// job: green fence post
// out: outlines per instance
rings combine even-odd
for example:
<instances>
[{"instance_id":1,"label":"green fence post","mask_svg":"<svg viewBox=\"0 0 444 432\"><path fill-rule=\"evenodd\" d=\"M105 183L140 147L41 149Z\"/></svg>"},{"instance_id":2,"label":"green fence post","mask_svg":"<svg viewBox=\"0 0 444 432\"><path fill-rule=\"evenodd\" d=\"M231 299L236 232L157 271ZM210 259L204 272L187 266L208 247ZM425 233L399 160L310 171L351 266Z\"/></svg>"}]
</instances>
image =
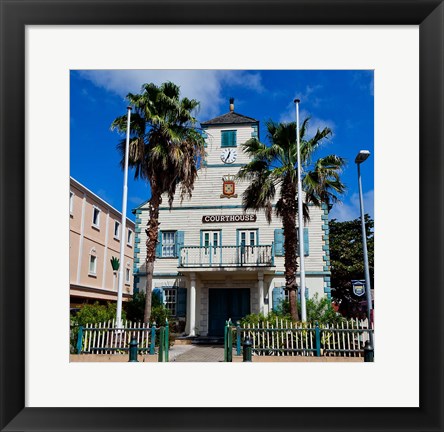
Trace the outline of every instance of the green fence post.
<instances>
[{"instance_id":1,"label":"green fence post","mask_svg":"<svg viewBox=\"0 0 444 432\"><path fill-rule=\"evenodd\" d=\"M150 351L150 355L154 355L155 354L155 350L156 332L156 324L154 321L151 328L151 332Z\"/></svg>"},{"instance_id":2,"label":"green fence post","mask_svg":"<svg viewBox=\"0 0 444 432\"><path fill-rule=\"evenodd\" d=\"M321 356L320 337L320 330L318 322L315 322L315 333L316 351L316 356L319 357Z\"/></svg>"},{"instance_id":3,"label":"green fence post","mask_svg":"<svg viewBox=\"0 0 444 432\"><path fill-rule=\"evenodd\" d=\"M80 354L82 350L83 334L83 327L81 324L78 329L77 342L77 354Z\"/></svg>"},{"instance_id":4,"label":"green fence post","mask_svg":"<svg viewBox=\"0 0 444 432\"><path fill-rule=\"evenodd\" d=\"M364 351L364 362L374 362L374 351L373 347L369 341L367 341L365 342Z\"/></svg>"},{"instance_id":5,"label":"green fence post","mask_svg":"<svg viewBox=\"0 0 444 432\"><path fill-rule=\"evenodd\" d=\"M138 357L137 359L138 353L138 343L136 337L133 336L130 342L129 353L129 362L138 362Z\"/></svg>"},{"instance_id":6,"label":"green fence post","mask_svg":"<svg viewBox=\"0 0 444 432\"><path fill-rule=\"evenodd\" d=\"M232 362L232 350L233 346L232 335L231 320L229 320L227 324L227 356L228 362Z\"/></svg>"},{"instance_id":7,"label":"green fence post","mask_svg":"<svg viewBox=\"0 0 444 432\"><path fill-rule=\"evenodd\" d=\"M165 331L164 344L165 342L164 356L164 360L165 362L169 362L169 324L167 318L166 320Z\"/></svg>"},{"instance_id":8,"label":"green fence post","mask_svg":"<svg viewBox=\"0 0 444 432\"><path fill-rule=\"evenodd\" d=\"M237 355L240 356L241 354L241 336L240 327L240 323L241 322L237 321L236 326L236 341Z\"/></svg>"},{"instance_id":9,"label":"green fence post","mask_svg":"<svg viewBox=\"0 0 444 432\"><path fill-rule=\"evenodd\" d=\"M163 362L164 360L164 330L166 330L162 327L160 327L159 330L159 345L158 358L158 362Z\"/></svg>"},{"instance_id":10,"label":"green fence post","mask_svg":"<svg viewBox=\"0 0 444 432\"><path fill-rule=\"evenodd\" d=\"M227 354L227 320L224 327L224 361L226 362L228 361Z\"/></svg>"},{"instance_id":11,"label":"green fence post","mask_svg":"<svg viewBox=\"0 0 444 432\"><path fill-rule=\"evenodd\" d=\"M252 344L251 340L248 335L244 340L243 347L243 362L252 362Z\"/></svg>"}]
</instances>

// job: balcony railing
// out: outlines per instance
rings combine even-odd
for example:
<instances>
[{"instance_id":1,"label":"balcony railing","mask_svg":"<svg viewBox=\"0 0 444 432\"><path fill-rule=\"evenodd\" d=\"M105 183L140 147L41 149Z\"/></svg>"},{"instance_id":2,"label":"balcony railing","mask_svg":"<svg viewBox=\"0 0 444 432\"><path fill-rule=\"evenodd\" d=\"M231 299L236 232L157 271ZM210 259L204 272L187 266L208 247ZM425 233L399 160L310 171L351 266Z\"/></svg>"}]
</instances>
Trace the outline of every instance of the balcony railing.
<instances>
[{"instance_id":1,"label":"balcony railing","mask_svg":"<svg viewBox=\"0 0 444 432\"><path fill-rule=\"evenodd\" d=\"M237 246L186 246L181 248L179 254L179 261L178 266L183 268L194 267L265 267L274 265L274 249L273 245Z\"/></svg>"}]
</instances>

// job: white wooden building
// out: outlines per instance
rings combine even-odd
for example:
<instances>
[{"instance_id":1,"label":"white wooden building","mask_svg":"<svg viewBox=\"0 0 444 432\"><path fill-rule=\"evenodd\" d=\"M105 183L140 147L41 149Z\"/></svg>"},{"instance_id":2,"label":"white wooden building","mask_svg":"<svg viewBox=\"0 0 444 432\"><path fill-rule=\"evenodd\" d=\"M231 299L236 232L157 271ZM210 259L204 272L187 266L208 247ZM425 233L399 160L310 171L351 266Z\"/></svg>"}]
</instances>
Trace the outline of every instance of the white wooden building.
<instances>
[{"instance_id":1,"label":"white wooden building","mask_svg":"<svg viewBox=\"0 0 444 432\"><path fill-rule=\"evenodd\" d=\"M176 318L187 320L185 330L188 335L222 336L225 321L229 318L234 322L249 313L267 312L276 307L285 296L285 290L282 221L274 215L271 225L267 223L263 212L244 212L242 206L242 194L247 184L233 179L240 167L249 161L240 145L253 136L258 136L259 122L252 118L236 113L232 103L228 113L202 123L206 136L207 159L205 166L200 169L192 198L181 203L176 197L171 212L167 205L160 208L160 229L154 273L153 287ZM310 298L316 293L330 297L330 276L328 212L327 208L310 207L311 222L304 228L305 248L306 286L305 295ZM145 291L146 224L148 217L148 208L145 202L134 210L136 217L136 238L134 266L135 290Z\"/></svg>"}]
</instances>

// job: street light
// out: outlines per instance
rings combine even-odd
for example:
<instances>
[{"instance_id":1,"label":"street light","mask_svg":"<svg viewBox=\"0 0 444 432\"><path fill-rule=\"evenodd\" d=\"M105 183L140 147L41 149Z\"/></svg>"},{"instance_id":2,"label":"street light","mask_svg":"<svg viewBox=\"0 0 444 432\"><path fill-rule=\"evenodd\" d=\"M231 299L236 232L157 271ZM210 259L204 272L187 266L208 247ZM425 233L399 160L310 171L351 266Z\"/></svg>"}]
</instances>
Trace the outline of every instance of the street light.
<instances>
[{"instance_id":1,"label":"street light","mask_svg":"<svg viewBox=\"0 0 444 432\"><path fill-rule=\"evenodd\" d=\"M361 176L360 171L360 164L364 162L370 156L370 152L367 150L361 150L358 154L355 159L356 165L357 163L360 206L362 236L364 263L365 280L366 290L367 310L368 324L369 330L371 329L371 317L372 303L369 270L367 247L366 235L364 211ZM369 331L370 342L373 347L373 337L372 333L373 332Z\"/></svg>"}]
</instances>

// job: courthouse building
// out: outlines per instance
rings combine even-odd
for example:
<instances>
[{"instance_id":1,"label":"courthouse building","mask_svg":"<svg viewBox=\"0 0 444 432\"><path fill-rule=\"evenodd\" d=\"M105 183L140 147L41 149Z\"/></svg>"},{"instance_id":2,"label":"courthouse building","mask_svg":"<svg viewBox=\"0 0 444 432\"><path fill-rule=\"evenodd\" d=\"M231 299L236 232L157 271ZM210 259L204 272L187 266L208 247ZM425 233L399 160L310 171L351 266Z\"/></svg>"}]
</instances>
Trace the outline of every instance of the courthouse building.
<instances>
[{"instance_id":1,"label":"courthouse building","mask_svg":"<svg viewBox=\"0 0 444 432\"><path fill-rule=\"evenodd\" d=\"M268 312L279 305L285 297L284 258L282 221L274 215L271 225L267 223L263 212L242 211L242 196L247 184L235 179L238 169L250 160L242 150L241 144L259 134L259 122L253 118L236 113L231 103L229 112L200 124L205 132L207 157L205 165L199 171L192 198L181 201L176 195L171 212L167 205L160 208L160 226L154 271L153 290L162 295L163 301L175 317L186 320L186 333L190 335L213 336L222 336L225 322L229 317L233 322L250 313ZM327 208L310 207L311 222L304 228L306 281L305 297L311 297L316 294L330 297L330 278L328 212ZM146 202L134 210L136 217L136 243L134 259L135 290L145 291L146 275L145 265L146 249L146 238L145 229L149 215Z\"/></svg>"},{"instance_id":2,"label":"courthouse building","mask_svg":"<svg viewBox=\"0 0 444 432\"><path fill-rule=\"evenodd\" d=\"M120 259L120 245L121 241L125 242L124 282L123 289L123 300L126 301L132 298L133 290L133 258L135 234L135 223L128 218L126 222L126 233L121 233L121 213L105 201L76 180L70 177L70 255L70 303L72 308L78 307L85 303L117 301L118 273L111 263L112 257Z\"/></svg>"}]
</instances>

